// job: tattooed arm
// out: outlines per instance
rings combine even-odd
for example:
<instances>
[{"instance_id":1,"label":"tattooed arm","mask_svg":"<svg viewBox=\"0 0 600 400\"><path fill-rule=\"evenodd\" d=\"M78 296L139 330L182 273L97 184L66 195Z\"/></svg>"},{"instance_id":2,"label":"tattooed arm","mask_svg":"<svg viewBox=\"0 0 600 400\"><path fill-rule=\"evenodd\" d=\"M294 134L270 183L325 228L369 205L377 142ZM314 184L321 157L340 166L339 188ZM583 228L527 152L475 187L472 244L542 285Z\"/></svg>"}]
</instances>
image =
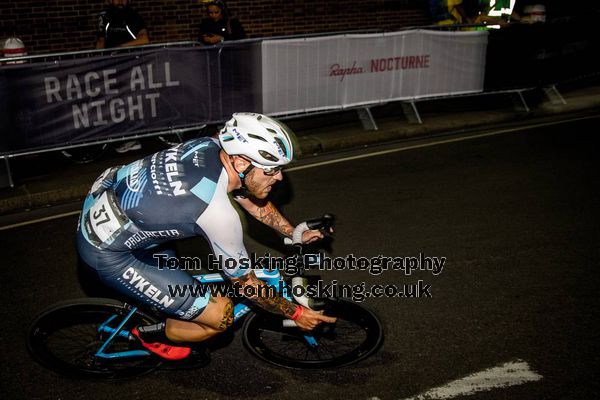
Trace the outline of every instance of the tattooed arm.
<instances>
[{"instance_id":1,"label":"tattooed arm","mask_svg":"<svg viewBox=\"0 0 600 400\"><path fill-rule=\"evenodd\" d=\"M252 296L248 296L248 298L267 311L284 316L291 319L298 306L282 297L277 295L273 297L268 297L268 285L263 281L257 278L253 270L247 274L237 279L231 279L235 282L239 282L243 286L252 286L253 290L245 290L247 294L252 294Z\"/></svg>"},{"instance_id":2,"label":"tattooed arm","mask_svg":"<svg viewBox=\"0 0 600 400\"><path fill-rule=\"evenodd\" d=\"M243 286L252 286L253 290L246 290L245 293L253 293L248 298L267 311L290 318L296 313L298 307L302 307L302 312L296 320L296 324L302 329L308 330L313 329L322 322L334 323L337 318L328 317L319 313L295 304L276 294L269 296L270 292L266 290L267 284L256 277L255 273L252 271L247 274L239 278L231 279L235 282L239 282Z\"/></svg>"},{"instance_id":3,"label":"tattooed arm","mask_svg":"<svg viewBox=\"0 0 600 400\"><path fill-rule=\"evenodd\" d=\"M264 200L260 200L252 198L236 198L237 202L255 218L259 221L269 226L283 235L291 238L293 233L294 228L279 211L272 202ZM309 243L323 238L323 234L317 230L311 230L304 232L302 239L304 243Z\"/></svg>"},{"instance_id":4,"label":"tattooed arm","mask_svg":"<svg viewBox=\"0 0 600 400\"><path fill-rule=\"evenodd\" d=\"M235 200L255 218L259 221L279 232L285 236L291 237L294 228L281 213L277 209L272 202L250 198L241 198Z\"/></svg>"}]
</instances>

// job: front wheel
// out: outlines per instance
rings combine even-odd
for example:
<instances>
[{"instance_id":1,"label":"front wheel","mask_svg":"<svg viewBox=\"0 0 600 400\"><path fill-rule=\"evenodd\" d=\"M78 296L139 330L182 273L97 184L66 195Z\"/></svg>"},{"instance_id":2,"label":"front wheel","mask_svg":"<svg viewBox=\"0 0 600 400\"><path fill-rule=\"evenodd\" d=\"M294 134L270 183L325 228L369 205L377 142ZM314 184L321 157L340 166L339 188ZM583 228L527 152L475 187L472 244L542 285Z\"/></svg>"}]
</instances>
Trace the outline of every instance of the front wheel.
<instances>
[{"instance_id":1,"label":"front wheel","mask_svg":"<svg viewBox=\"0 0 600 400\"><path fill-rule=\"evenodd\" d=\"M309 333L316 339L316 345L310 345L305 337L307 333L295 328L287 328L282 326L282 317L264 312L250 314L243 325L243 341L248 350L254 355L263 360L279 366L296 369L312 369L335 368L352 364L362 360L373 354L383 342L383 331L380 321L373 313L359 305L348 301L332 299L326 300L325 315L337 317L337 322L333 324L322 324Z\"/></svg>"},{"instance_id":2,"label":"front wheel","mask_svg":"<svg viewBox=\"0 0 600 400\"><path fill-rule=\"evenodd\" d=\"M162 362L154 356L132 357L125 357L112 360L101 359L94 356L108 335L99 332L99 326L112 318L111 326L116 327L117 321L121 321L129 311L127 305L110 299L86 298L59 303L43 312L31 324L27 338L27 346L30 353L40 364L60 374L71 376L93 378L123 378L143 374L159 366ZM122 329L129 330L138 325L148 325L158 322L154 319L137 310ZM137 344L126 338L117 336L108 349L112 352L122 352L139 348Z\"/></svg>"}]
</instances>

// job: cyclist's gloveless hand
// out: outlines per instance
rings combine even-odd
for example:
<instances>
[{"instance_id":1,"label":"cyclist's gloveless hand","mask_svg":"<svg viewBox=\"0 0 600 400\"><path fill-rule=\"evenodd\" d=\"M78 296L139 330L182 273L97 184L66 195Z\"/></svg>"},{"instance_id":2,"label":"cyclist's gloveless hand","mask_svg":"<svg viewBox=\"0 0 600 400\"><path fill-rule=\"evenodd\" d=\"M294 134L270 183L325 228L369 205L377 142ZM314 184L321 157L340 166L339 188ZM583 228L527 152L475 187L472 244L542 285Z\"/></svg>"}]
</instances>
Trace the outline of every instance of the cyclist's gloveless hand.
<instances>
[{"instance_id":1,"label":"cyclist's gloveless hand","mask_svg":"<svg viewBox=\"0 0 600 400\"><path fill-rule=\"evenodd\" d=\"M297 326L301 329L306 330L312 330L322 322L329 323L335 323L338 318L326 316L319 312L314 311L305 307L301 316L295 321Z\"/></svg>"},{"instance_id":2,"label":"cyclist's gloveless hand","mask_svg":"<svg viewBox=\"0 0 600 400\"><path fill-rule=\"evenodd\" d=\"M321 231L317 230L308 230L303 233L302 238L302 243L305 244L312 243L318 240L324 239L324 235ZM333 228L330 228L330 230L329 234L333 234Z\"/></svg>"}]
</instances>

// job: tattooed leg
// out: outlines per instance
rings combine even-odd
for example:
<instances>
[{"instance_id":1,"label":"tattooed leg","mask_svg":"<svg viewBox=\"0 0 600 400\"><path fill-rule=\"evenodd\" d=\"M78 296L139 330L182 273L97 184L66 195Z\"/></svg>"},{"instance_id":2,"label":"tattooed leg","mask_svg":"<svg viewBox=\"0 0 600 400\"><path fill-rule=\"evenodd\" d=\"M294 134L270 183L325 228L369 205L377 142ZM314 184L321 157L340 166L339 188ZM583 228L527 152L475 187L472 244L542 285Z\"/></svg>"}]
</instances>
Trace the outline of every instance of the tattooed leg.
<instances>
[{"instance_id":1,"label":"tattooed leg","mask_svg":"<svg viewBox=\"0 0 600 400\"><path fill-rule=\"evenodd\" d=\"M197 342L205 340L227 329L233 322L233 306L231 300L225 297L215 297L206 307L204 311L198 317L192 321L184 321L172 319L167 319L166 330L166 335L171 340L179 342Z\"/></svg>"},{"instance_id":2,"label":"tattooed leg","mask_svg":"<svg viewBox=\"0 0 600 400\"><path fill-rule=\"evenodd\" d=\"M220 323L217 329L221 330L225 330L230 326L233 324L234 315L233 310L233 306L232 302L228 302L225 307L223 311L223 315Z\"/></svg>"}]
</instances>

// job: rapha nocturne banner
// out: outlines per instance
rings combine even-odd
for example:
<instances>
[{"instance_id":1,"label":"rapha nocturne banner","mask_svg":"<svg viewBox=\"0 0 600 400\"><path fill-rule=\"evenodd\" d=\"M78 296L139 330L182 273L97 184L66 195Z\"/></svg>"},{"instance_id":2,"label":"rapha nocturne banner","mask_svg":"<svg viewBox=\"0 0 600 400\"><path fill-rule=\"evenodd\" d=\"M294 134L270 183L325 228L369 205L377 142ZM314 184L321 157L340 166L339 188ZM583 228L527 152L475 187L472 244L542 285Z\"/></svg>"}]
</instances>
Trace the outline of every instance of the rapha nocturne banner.
<instances>
[{"instance_id":1,"label":"rapha nocturne banner","mask_svg":"<svg viewBox=\"0 0 600 400\"><path fill-rule=\"evenodd\" d=\"M407 31L379 34L352 34L296 39L269 40L262 43L263 73L263 112L274 115L332 109L406 99L483 91L485 60L488 33L484 31L466 32L442 32L422 30Z\"/></svg>"},{"instance_id":2,"label":"rapha nocturne banner","mask_svg":"<svg viewBox=\"0 0 600 400\"><path fill-rule=\"evenodd\" d=\"M220 54L216 48L165 48L128 54L5 67L0 68L0 104L1 150L5 152L57 146L137 133L176 128L223 120L235 110L254 110L252 94L239 93L247 87L247 79L239 78L248 75L236 72L237 66L228 61L232 55L252 50L233 46L222 49ZM224 88L228 91L237 90L238 96L223 96ZM223 97L227 97L227 104L223 104Z\"/></svg>"}]
</instances>

